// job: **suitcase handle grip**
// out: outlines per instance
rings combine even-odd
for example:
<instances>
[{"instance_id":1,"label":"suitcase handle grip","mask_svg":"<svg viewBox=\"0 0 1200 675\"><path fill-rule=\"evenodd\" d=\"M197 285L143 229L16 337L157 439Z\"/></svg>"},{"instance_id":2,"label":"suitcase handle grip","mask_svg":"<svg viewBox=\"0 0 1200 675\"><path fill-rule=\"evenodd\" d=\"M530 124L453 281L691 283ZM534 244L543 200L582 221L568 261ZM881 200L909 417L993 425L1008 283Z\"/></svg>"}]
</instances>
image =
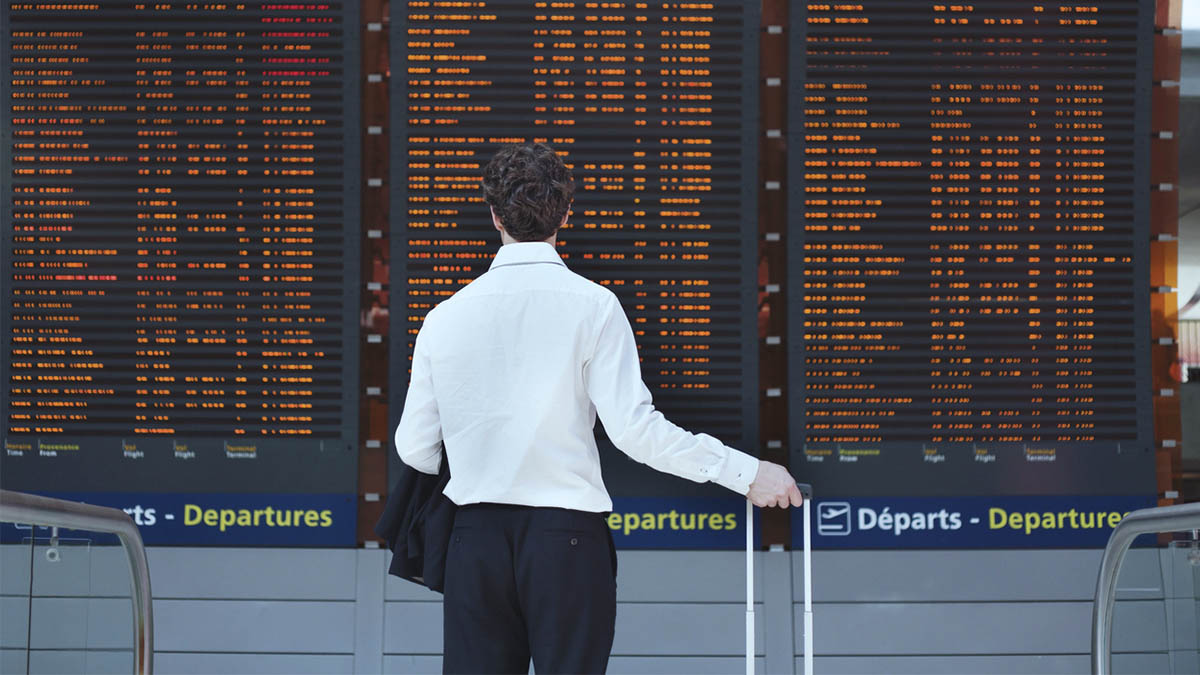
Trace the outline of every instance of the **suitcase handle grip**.
<instances>
[{"instance_id":1,"label":"suitcase handle grip","mask_svg":"<svg viewBox=\"0 0 1200 675\"><path fill-rule=\"evenodd\" d=\"M805 500L812 500L812 488L811 484L801 483L797 483L797 486Z\"/></svg>"}]
</instances>

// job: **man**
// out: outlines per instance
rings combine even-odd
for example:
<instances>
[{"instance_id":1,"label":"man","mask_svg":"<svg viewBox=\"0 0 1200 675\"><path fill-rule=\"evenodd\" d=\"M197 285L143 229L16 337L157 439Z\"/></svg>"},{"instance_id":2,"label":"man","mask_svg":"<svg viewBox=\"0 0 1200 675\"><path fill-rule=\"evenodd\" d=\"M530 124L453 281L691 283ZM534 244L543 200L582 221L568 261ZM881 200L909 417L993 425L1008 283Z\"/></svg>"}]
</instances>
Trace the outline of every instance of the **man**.
<instances>
[{"instance_id":1,"label":"man","mask_svg":"<svg viewBox=\"0 0 1200 675\"><path fill-rule=\"evenodd\" d=\"M459 507L446 561L444 609L444 673L527 673L531 656L538 674L604 672L611 649L615 617L615 554L603 514L613 508L602 479L593 429L597 414L614 445L635 459L662 471L699 482L712 481L745 496L759 507L801 505L801 495L787 469L725 446L712 436L689 433L666 420L654 407L642 379L636 344L628 321L614 293L569 271L555 250L557 230L566 222L574 191L572 175L552 149L538 143L503 148L484 170L483 195L503 244L487 272L429 312L416 340L409 389L395 440L401 459L419 472L438 473L444 444L451 477L443 493Z\"/></svg>"}]
</instances>

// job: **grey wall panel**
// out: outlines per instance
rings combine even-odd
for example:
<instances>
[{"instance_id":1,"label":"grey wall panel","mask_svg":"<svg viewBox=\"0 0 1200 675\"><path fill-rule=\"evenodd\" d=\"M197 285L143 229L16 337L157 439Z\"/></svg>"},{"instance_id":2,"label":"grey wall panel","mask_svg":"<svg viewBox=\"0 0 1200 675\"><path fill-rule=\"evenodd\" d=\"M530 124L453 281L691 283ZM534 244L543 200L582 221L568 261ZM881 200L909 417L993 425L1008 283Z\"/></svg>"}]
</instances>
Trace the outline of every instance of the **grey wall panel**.
<instances>
[{"instance_id":1,"label":"grey wall panel","mask_svg":"<svg viewBox=\"0 0 1200 675\"><path fill-rule=\"evenodd\" d=\"M1200 640L1198 640L1198 625L1196 619L1196 601L1192 599L1172 599L1164 601L1167 621L1167 629L1171 638L1170 647L1175 650L1195 650L1200 648Z\"/></svg>"},{"instance_id":2,"label":"grey wall panel","mask_svg":"<svg viewBox=\"0 0 1200 675\"><path fill-rule=\"evenodd\" d=\"M132 576L124 549L119 546L92 546L89 556L90 563L89 578L92 595L122 595L128 597L131 592ZM151 571L151 588L155 597L162 597L155 586L155 576L159 570L155 570L153 553L148 550L147 556ZM163 562L159 567L164 567L169 563ZM39 570L35 570L35 574L39 574Z\"/></svg>"},{"instance_id":3,"label":"grey wall panel","mask_svg":"<svg viewBox=\"0 0 1200 675\"><path fill-rule=\"evenodd\" d=\"M133 671L133 650L118 650L114 651L100 650L73 650L69 651L51 650L33 650L30 654L30 673L44 673L48 675L59 675L63 673L81 673L126 675ZM18 671L1 671L6 673L13 672L25 672L23 661Z\"/></svg>"},{"instance_id":4,"label":"grey wall panel","mask_svg":"<svg viewBox=\"0 0 1200 675\"><path fill-rule=\"evenodd\" d=\"M1162 575L1164 579L1164 587L1165 597L1172 598L1188 598L1195 599L1200 588L1200 567L1194 566L1188 562L1188 549L1184 547L1167 547L1158 551L1160 558Z\"/></svg>"},{"instance_id":5,"label":"grey wall panel","mask_svg":"<svg viewBox=\"0 0 1200 675\"><path fill-rule=\"evenodd\" d=\"M22 649L6 649L0 649L0 673L22 673L26 672L27 656L26 650Z\"/></svg>"},{"instance_id":6,"label":"grey wall panel","mask_svg":"<svg viewBox=\"0 0 1200 675\"><path fill-rule=\"evenodd\" d=\"M607 671L611 675L736 675L744 672L744 658L734 657L629 657L615 656L610 658ZM404 655L389 655L384 657L384 673L401 675L436 675L441 673L442 658L438 656ZM767 673L764 659L760 657L756 661L756 673Z\"/></svg>"},{"instance_id":7,"label":"grey wall panel","mask_svg":"<svg viewBox=\"0 0 1200 675\"><path fill-rule=\"evenodd\" d=\"M876 675L880 673L895 675L992 675L1000 674L1020 675L1086 675L1091 672L1089 655L1012 655L1008 656L892 656L870 657L815 657L814 671L830 675ZM1113 660L1114 675L1186 672L1171 669L1165 654L1115 654ZM794 672L802 673L802 660L797 657Z\"/></svg>"},{"instance_id":8,"label":"grey wall panel","mask_svg":"<svg viewBox=\"0 0 1200 675\"><path fill-rule=\"evenodd\" d=\"M1169 672L1176 673L1200 673L1200 651L1190 650L1183 650L1181 651L1171 651L1167 652L1166 657L1170 662L1171 668Z\"/></svg>"},{"instance_id":9,"label":"grey wall panel","mask_svg":"<svg viewBox=\"0 0 1200 675\"><path fill-rule=\"evenodd\" d=\"M736 675L745 673L745 657L617 657L610 658L607 672L612 675ZM756 673L778 673L766 669L764 658L758 657L755 663Z\"/></svg>"},{"instance_id":10,"label":"grey wall panel","mask_svg":"<svg viewBox=\"0 0 1200 675\"><path fill-rule=\"evenodd\" d=\"M1015 654L1085 654L1090 652L1091 602L993 603L965 603L887 603L819 604L814 606L814 648L818 655L992 655ZM1161 601L1120 601L1114 613L1113 641L1114 651L1165 651L1167 647L1165 611ZM798 652L802 651L802 605L796 605L796 643Z\"/></svg>"},{"instance_id":11,"label":"grey wall panel","mask_svg":"<svg viewBox=\"0 0 1200 675\"><path fill-rule=\"evenodd\" d=\"M85 672L89 674L114 674L125 675L134 671L134 654L132 648L127 650L104 651L90 650L86 652Z\"/></svg>"},{"instance_id":12,"label":"grey wall panel","mask_svg":"<svg viewBox=\"0 0 1200 675\"><path fill-rule=\"evenodd\" d=\"M1194 669L1172 669L1167 655L1155 653L1114 653L1112 659L1112 666L1114 675L1143 675L1149 673L1191 673L1200 672ZM1085 673L1090 673L1090 655L1084 657L1086 665L1080 672Z\"/></svg>"},{"instance_id":13,"label":"grey wall panel","mask_svg":"<svg viewBox=\"0 0 1200 675\"><path fill-rule=\"evenodd\" d=\"M13 596L0 597L0 648L7 649L24 649L27 645L30 605L27 597Z\"/></svg>"},{"instance_id":14,"label":"grey wall panel","mask_svg":"<svg viewBox=\"0 0 1200 675\"><path fill-rule=\"evenodd\" d=\"M816 634L819 672L1086 672L1097 551L1068 551L816 552ZM155 599L159 672L333 672L372 671L377 663L386 672L440 672L441 595L385 575L387 551L283 549L155 549L150 550ZM611 673L742 672L744 559L740 552L625 551L620 554L618 623ZM1133 550L1123 570L1114 628L1116 672L1197 672L1200 607L1195 600L1199 570L1186 563L1186 551ZM83 660L83 669L106 672L131 656L128 651L63 651L64 647L122 649L130 645L130 606L127 598L43 597L35 600L35 640L47 665ZM756 569L758 604L758 653L786 666L770 672L785 672L802 646L800 552L760 554ZM44 564L38 563L34 579L46 593L127 594L128 574L120 548L92 546L86 556L91 570L84 584L74 572L82 557L66 557L39 582ZM19 574L30 549L10 545L0 549L5 595L0 598L0 641L3 672L24 671L24 641L28 575ZM784 631L767 645L763 627L779 593L787 600L775 624ZM373 654L366 632L378 619L383 655ZM767 555L784 564L763 567Z\"/></svg>"},{"instance_id":15,"label":"grey wall panel","mask_svg":"<svg viewBox=\"0 0 1200 675\"><path fill-rule=\"evenodd\" d=\"M616 632L612 652L613 656L734 656L745 653L745 604L667 603L618 603ZM762 622L756 622L756 652L760 655L763 642Z\"/></svg>"},{"instance_id":16,"label":"grey wall panel","mask_svg":"<svg viewBox=\"0 0 1200 675\"><path fill-rule=\"evenodd\" d=\"M353 672L353 657L348 655L306 654L257 654L187 653L155 652L155 672L160 675L210 675L217 673L232 675L248 674L309 675Z\"/></svg>"},{"instance_id":17,"label":"grey wall panel","mask_svg":"<svg viewBox=\"0 0 1200 675\"><path fill-rule=\"evenodd\" d=\"M389 674L404 675L439 675L442 671L442 656L400 655L385 655L384 660L384 672Z\"/></svg>"},{"instance_id":18,"label":"grey wall panel","mask_svg":"<svg viewBox=\"0 0 1200 675\"><path fill-rule=\"evenodd\" d=\"M1147 599L1164 598L1164 579L1158 549L1130 549L1124 560L1118 579L1117 600ZM1093 566L1084 565L1078 569L1082 581L1086 581L1092 590L1083 598L1091 601L1094 597L1096 580L1099 572L1099 555L1103 552L1097 552L1097 559Z\"/></svg>"},{"instance_id":19,"label":"grey wall panel","mask_svg":"<svg viewBox=\"0 0 1200 675\"><path fill-rule=\"evenodd\" d=\"M745 592L745 553L731 552L669 551L620 551L618 555L618 601L671 602L685 601L744 602ZM441 601L440 595L414 583L388 576L385 598L389 601ZM762 554L756 554L756 576L762 573ZM756 586L756 600L761 602L763 586ZM389 565L391 560L390 553L386 553Z\"/></svg>"},{"instance_id":20,"label":"grey wall panel","mask_svg":"<svg viewBox=\"0 0 1200 675\"><path fill-rule=\"evenodd\" d=\"M730 603L745 602L745 552L653 551L620 551L618 557L618 601L655 602L719 602ZM755 556L755 575L760 581L763 577L763 554L758 552ZM755 589L756 602L762 601L763 584L757 583Z\"/></svg>"},{"instance_id":21,"label":"grey wall panel","mask_svg":"<svg viewBox=\"0 0 1200 675\"><path fill-rule=\"evenodd\" d=\"M165 651L216 652L352 654L354 646L354 602L266 601L155 600L155 648Z\"/></svg>"},{"instance_id":22,"label":"grey wall panel","mask_svg":"<svg viewBox=\"0 0 1200 675\"><path fill-rule=\"evenodd\" d=\"M835 657L815 657L814 670L826 675L861 675L885 673L892 675L938 675L999 674L1048 675L1071 674L1085 675L1090 672L1090 659L1085 655L1013 655L1009 656L889 656L867 657L857 656ZM795 664L796 672L802 673L802 660L797 658Z\"/></svg>"},{"instance_id":23,"label":"grey wall panel","mask_svg":"<svg viewBox=\"0 0 1200 675\"><path fill-rule=\"evenodd\" d=\"M352 600L355 596L355 550L303 549L168 548L155 547L147 550L151 571L152 588L156 598L178 598ZM124 552L119 546L79 546L66 541L60 548L60 561L52 564L45 559L45 541L39 538L34 557L34 592L39 595L76 596L129 596L130 575ZM0 561L5 571L1 588L4 595L28 593L28 546L6 545L0 548Z\"/></svg>"},{"instance_id":24,"label":"grey wall panel","mask_svg":"<svg viewBox=\"0 0 1200 675\"><path fill-rule=\"evenodd\" d=\"M85 673L104 674L113 673L124 675L133 672L133 650L122 651L42 650L29 651L29 673L53 675L60 675L64 673ZM25 673L25 650L5 650L0 653L0 673Z\"/></svg>"},{"instance_id":25,"label":"grey wall panel","mask_svg":"<svg viewBox=\"0 0 1200 675\"><path fill-rule=\"evenodd\" d=\"M31 609L30 641L33 649L129 649L133 642L132 616L133 612L131 603L128 599L84 598L49 598L34 598Z\"/></svg>"},{"instance_id":26,"label":"grey wall panel","mask_svg":"<svg viewBox=\"0 0 1200 675\"><path fill-rule=\"evenodd\" d=\"M354 670L355 675L375 675L383 672L382 667L384 623L384 586L386 574L385 558L376 550L359 550L356 555L357 567L356 582Z\"/></svg>"},{"instance_id":27,"label":"grey wall panel","mask_svg":"<svg viewBox=\"0 0 1200 675\"><path fill-rule=\"evenodd\" d=\"M942 551L813 551L814 602L895 602L1092 600L1101 552L1097 550ZM1138 599L1163 597L1162 576L1157 550L1136 548L1127 555L1118 584L1120 598ZM793 556L793 588L796 601L803 600L802 557L798 554Z\"/></svg>"},{"instance_id":28,"label":"grey wall panel","mask_svg":"<svg viewBox=\"0 0 1200 675\"><path fill-rule=\"evenodd\" d=\"M442 654L442 607L440 602L387 602L384 611L384 654L413 654L438 655Z\"/></svg>"},{"instance_id":29,"label":"grey wall panel","mask_svg":"<svg viewBox=\"0 0 1200 675\"><path fill-rule=\"evenodd\" d=\"M356 552L351 549L265 549L173 548L157 547L148 550L154 598L273 599L302 600L353 600L355 596Z\"/></svg>"},{"instance_id":30,"label":"grey wall panel","mask_svg":"<svg viewBox=\"0 0 1200 675\"><path fill-rule=\"evenodd\" d=\"M616 632L612 654L626 656L670 655L675 656L730 656L744 653L744 605L692 603L618 603ZM441 654L442 649L442 611L440 603L410 603L388 602L385 608L384 654L425 655ZM762 638L762 624L757 622L756 643L761 652Z\"/></svg>"},{"instance_id":31,"label":"grey wall panel","mask_svg":"<svg viewBox=\"0 0 1200 675\"><path fill-rule=\"evenodd\" d=\"M281 675L322 675L351 672L352 657L345 655L239 654L218 654L155 652L155 673L162 675L210 675L217 673L232 675L246 674ZM57 675L65 673L114 674L127 675L134 668L132 651L47 651L34 650L30 655L30 672ZM25 650L3 650L0 654L0 673L26 673ZM440 673L440 657L436 669L422 672Z\"/></svg>"},{"instance_id":32,"label":"grey wall panel","mask_svg":"<svg viewBox=\"0 0 1200 675\"><path fill-rule=\"evenodd\" d=\"M83 651L31 651L29 657L29 673L47 674L82 673L87 672L87 654ZM23 668L20 672L25 672Z\"/></svg>"},{"instance_id":33,"label":"grey wall panel","mask_svg":"<svg viewBox=\"0 0 1200 675\"><path fill-rule=\"evenodd\" d=\"M1113 615L1113 653L1153 652L1166 651L1169 644L1169 635L1165 608L1162 601L1133 601L1129 600L1116 602ZM1090 629L1092 614L1092 602L1085 603L1083 612L1088 630L1088 639L1084 644L1083 653L1090 653Z\"/></svg>"},{"instance_id":34,"label":"grey wall panel","mask_svg":"<svg viewBox=\"0 0 1200 675\"><path fill-rule=\"evenodd\" d=\"M29 591L30 550L30 546L27 542L25 545L15 544L6 544L0 545L0 571L0 595L28 595Z\"/></svg>"},{"instance_id":35,"label":"grey wall panel","mask_svg":"<svg viewBox=\"0 0 1200 675\"><path fill-rule=\"evenodd\" d=\"M66 596L81 597L114 596L124 594L127 598L130 593L130 576L127 570L118 585L100 585L93 583L91 571L93 559L98 551L115 548L118 554L123 552L121 548L92 546L87 542L63 540L55 549L58 557L53 563L47 558L48 540L39 538L34 548L33 565L33 591L36 596Z\"/></svg>"},{"instance_id":36,"label":"grey wall panel","mask_svg":"<svg viewBox=\"0 0 1200 675\"><path fill-rule=\"evenodd\" d=\"M756 623L761 623L763 632L763 642L761 649L765 656L766 672L771 673L787 672L791 667L791 659L795 651L792 623L793 612L792 599L791 554L780 551L766 553L763 557L762 574L756 576L756 585L763 589L762 613L758 615Z\"/></svg>"}]
</instances>

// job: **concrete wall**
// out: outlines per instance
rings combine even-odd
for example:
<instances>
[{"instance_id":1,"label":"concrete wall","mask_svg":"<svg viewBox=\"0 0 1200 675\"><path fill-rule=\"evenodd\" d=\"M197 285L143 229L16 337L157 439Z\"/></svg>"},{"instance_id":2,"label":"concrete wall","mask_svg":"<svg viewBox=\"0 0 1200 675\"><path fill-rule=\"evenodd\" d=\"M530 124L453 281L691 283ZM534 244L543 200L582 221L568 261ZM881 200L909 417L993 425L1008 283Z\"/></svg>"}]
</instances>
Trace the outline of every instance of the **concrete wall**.
<instances>
[{"instance_id":1,"label":"concrete wall","mask_svg":"<svg viewBox=\"0 0 1200 675\"><path fill-rule=\"evenodd\" d=\"M816 670L825 673L1086 673L1089 668L1091 601L1099 558L1099 550L1010 551L816 552L814 582ZM376 550L202 549L158 548L150 550L156 631L156 670L160 673L428 673L440 671L441 596L386 576L387 553ZM737 673L743 670L744 558L737 552L622 552L620 556L618 623L610 673ZM42 545L35 551L32 613L29 606L29 546L0 549L0 673L25 672L26 637L32 615L31 672L130 672L131 610L124 562L118 547L64 547L61 562L47 562ZM1132 551L1122 574L1115 622L1116 672L1200 673L1197 633L1196 571L1181 550ZM764 673L798 673L803 645L801 555L780 552L757 554L758 670Z\"/></svg>"}]
</instances>

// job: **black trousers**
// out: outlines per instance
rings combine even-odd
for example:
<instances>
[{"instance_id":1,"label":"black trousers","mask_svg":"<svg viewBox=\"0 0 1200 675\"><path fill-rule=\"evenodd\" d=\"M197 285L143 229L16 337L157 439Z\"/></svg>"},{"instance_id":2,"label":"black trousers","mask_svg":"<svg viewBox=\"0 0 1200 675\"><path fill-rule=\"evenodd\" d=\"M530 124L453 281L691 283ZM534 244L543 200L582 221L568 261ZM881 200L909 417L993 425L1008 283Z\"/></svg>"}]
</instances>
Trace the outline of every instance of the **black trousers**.
<instances>
[{"instance_id":1,"label":"black trousers","mask_svg":"<svg viewBox=\"0 0 1200 675\"><path fill-rule=\"evenodd\" d=\"M616 558L611 536L602 514L552 508L483 504L460 507L447 554L444 599L444 673L528 674L530 658L538 675L603 673L606 669L614 635Z\"/></svg>"}]
</instances>

